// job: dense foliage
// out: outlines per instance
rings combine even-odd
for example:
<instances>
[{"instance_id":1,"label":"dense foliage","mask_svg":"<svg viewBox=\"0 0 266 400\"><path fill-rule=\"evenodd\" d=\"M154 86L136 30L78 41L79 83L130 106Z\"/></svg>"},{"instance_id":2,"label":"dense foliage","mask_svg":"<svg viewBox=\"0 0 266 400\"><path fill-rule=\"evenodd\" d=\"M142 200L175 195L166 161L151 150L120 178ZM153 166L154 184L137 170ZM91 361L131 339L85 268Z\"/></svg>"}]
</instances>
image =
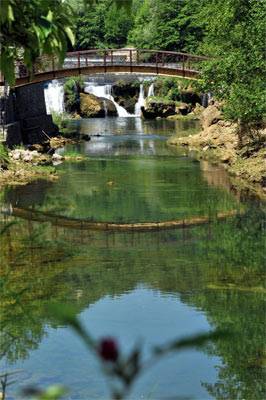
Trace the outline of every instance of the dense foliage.
<instances>
[{"instance_id":1,"label":"dense foliage","mask_svg":"<svg viewBox=\"0 0 266 400\"><path fill-rule=\"evenodd\" d=\"M198 23L204 28L205 38L200 48L204 53L213 57L203 67L203 78L205 89L212 91L217 98L226 100L224 108L225 116L230 119L237 120L244 126L251 121L260 122L266 113L265 90L266 63L265 58L265 42L266 2L259 0L217 0L207 0L198 12Z\"/></svg>"},{"instance_id":2,"label":"dense foliage","mask_svg":"<svg viewBox=\"0 0 266 400\"><path fill-rule=\"evenodd\" d=\"M64 91L65 99L64 103L65 103L66 110L71 112L74 111L79 108L80 97L79 94L82 90L84 87L84 81L82 77L78 76L73 76L73 77L66 79L64 86Z\"/></svg>"},{"instance_id":3,"label":"dense foliage","mask_svg":"<svg viewBox=\"0 0 266 400\"><path fill-rule=\"evenodd\" d=\"M11 0L2 0L0 16L1 28L0 43L1 49L0 68L8 82L13 83L15 78L15 73L14 62L18 55L23 56L23 60L27 67L31 70L33 62L42 54L49 54L59 57L59 62L63 61L67 47L70 42L74 44L74 36L71 29L73 20L73 13L72 9L67 3L62 0L33 0L29 1Z\"/></svg>"},{"instance_id":4,"label":"dense foliage","mask_svg":"<svg viewBox=\"0 0 266 400\"><path fill-rule=\"evenodd\" d=\"M99 0L91 4L90 7L78 7L77 29L76 36L76 49L100 48L103 47L122 47L126 45L128 33L132 25L133 18L131 14L131 8L129 7L121 6L119 2L111 0Z\"/></svg>"},{"instance_id":5,"label":"dense foliage","mask_svg":"<svg viewBox=\"0 0 266 400\"><path fill-rule=\"evenodd\" d=\"M195 51L202 35L201 27L192 24L193 18L195 1L183 0L185 1L175 0L158 0L155 2L152 0L137 0L135 5L136 9L136 15L133 28L130 32L128 41L137 47L144 48L152 48L168 50L183 51Z\"/></svg>"},{"instance_id":6,"label":"dense foliage","mask_svg":"<svg viewBox=\"0 0 266 400\"><path fill-rule=\"evenodd\" d=\"M1 69L9 82L14 82L14 61L19 51L23 54L25 64L30 68L38 56L44 54L54 54L62 61L67 48L82 49L108 47L134 46L139 48L160 49L191 52L210 56L209 60L202 66L202 90L212 92L215 97L224 101L224 111L226 118L237 121L246 129L250 122L261 123L266 114L264 77L266 72L265 53L265 37L266 3L262 0L155 0L97 0L92 1L74 0L33 0L29 2L22 2L18 0L2 0L1 5ZM76 43L71 28L73 23L75 27ZM174 92L172 98L176 97Z\"/></svg>"}]
</instances>

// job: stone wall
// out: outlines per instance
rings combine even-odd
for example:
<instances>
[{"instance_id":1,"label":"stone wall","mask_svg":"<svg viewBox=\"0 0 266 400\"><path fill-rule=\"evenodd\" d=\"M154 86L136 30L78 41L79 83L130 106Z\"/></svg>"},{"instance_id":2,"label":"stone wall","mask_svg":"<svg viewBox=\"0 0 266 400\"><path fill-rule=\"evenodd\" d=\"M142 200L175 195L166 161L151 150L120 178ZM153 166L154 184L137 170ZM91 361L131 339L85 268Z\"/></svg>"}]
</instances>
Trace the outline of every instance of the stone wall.
<instances>
[{"instance_id":1,"label":"stone wall","mask_svg":"<svg viewBox=\"0 0 266 400\"><path fill-rule=\"evenodd\" d=\"M44 90L43 83L38 83L36 84L28 85L11 90L7 99L1 99L1 109L5 109L4 116L4 121L6 133L6 142L9 147L22 143L26 144L41 143L48 139L45 133L52 137L58 134L58 127L53 123L51 115L47 115L44 94Z\"/></svg>"}]
</instances>

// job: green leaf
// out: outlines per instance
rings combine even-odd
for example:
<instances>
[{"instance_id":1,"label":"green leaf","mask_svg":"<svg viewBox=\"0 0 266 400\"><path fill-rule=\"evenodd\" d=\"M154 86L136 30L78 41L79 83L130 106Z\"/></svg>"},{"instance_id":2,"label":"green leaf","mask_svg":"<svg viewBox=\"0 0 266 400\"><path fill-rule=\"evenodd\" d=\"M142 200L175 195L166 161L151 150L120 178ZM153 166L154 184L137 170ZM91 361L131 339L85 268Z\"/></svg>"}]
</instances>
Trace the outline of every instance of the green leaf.
<instances>
[{"instance_id":1,"label":"green leaf","mask_svg":"<svg viewBox=\"0 0 266 400\"><path fill-rule=\"evenodd\" d=\"M49 22L52 22L53 16L53 12L50 10L49 10L47 15L46 18Z\"/></svg>"},{"instance_id":2,"label":"green leaf","mask_svg":"<svg viewBox=\"0 0 266 400\"><path fill-rule=\"evenodd\" d=\"M65 30L66 33L72 45L76 44L75 43L75 37L70 27L66 27Z\"/></svg>"},{"instance_id":3,"label":"green leaf","mask_svg":"<svg viewBox=\"0 0 266 400\"><path fill-rule=\"evenodd\" d=\"M14 21L14 17L13 10L11 5L8 5L8 17L9 21Z\"/></svg>"}]
</instances>

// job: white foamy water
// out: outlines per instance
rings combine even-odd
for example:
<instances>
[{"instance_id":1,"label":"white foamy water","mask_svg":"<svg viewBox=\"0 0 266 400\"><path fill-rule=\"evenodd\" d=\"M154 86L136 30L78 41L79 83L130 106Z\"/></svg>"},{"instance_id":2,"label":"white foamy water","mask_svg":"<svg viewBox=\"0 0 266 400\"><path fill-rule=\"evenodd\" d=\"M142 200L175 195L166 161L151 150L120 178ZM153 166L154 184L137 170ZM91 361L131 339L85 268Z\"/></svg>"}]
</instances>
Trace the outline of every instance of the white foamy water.
<instances>
[{"instance_id":1,"label":"white foamy water","mask_svg":"<svg viewBox=\"0 0 266 400\"><path fill-rule=\"evenodd\" d=\"M115 102L114 98L112 95L112 85L108 84L104 85L97 85L89 84L85 87L84 91L87 93L92 94L98 97L105 98L111 101L112 101L116 108L118 116L121 117L132 117L135 116L129 113L128 113L126 109L118 104L119 103Z\"/></svg>"},{"instance_id":2,"label":"white foamy water","mask_svg":"<svg viewBox=\"0 0 266 400\"><path fill-rule=\"evenodd\" d=\"M140 86L140 90L138 100L135 106L135 113L131 114L123 107L118 104L114 99L112 95L112 84L99 85L92 83L87 83L84 90L87 94L88 93L92 94L98 97L112 101L116 108L119 117L137 117L141 116L141 107L144 106L145 101L144 88L142 83ZM45 101L47 114L51 114L52 112L61 113L65 112L64 101L64 91L63 84L56 80L52 80L44 90ZM147 97L154 96L154 84L152 83L149 87ZM107 108L105 103L105 115L107 115Z\"/></svg>"},{"instance_id":3,"label":"white foamy water","mask_svg":"<svg viewBox=\"0 0 266 400\"><path fill-rule=\"evenodd\" d=\"M49 83L47 87L44 90L44 92L46 107L47 114L51 114L53 112L62 113L65 111L64 106L64 90L63 85L61 82L60 84L58 80L53 80L53 81Z\"/></svg>"},{"instance_id":4,"label":"white foamy water","mask_svg":"<svg viewBox=\"0 0 266 400\"><path fill-rule=\"evenodd\" d=\"M149 87L148 92L148 96L146 97L150 97L155 95L154 92L154 83L152 83Z\"/></svg>"},{"instance_id":5,"label":"white foamy water","mask_svg":"<svg viewBox=\"0 0 266 400\"><path fill-rule=\"evenodd\" d=\"M141 116L141 107L144 106L145 101L144 92L144 88L142 83L140 86L140 90L138 100L136 104L135 105L135 116Z\"/></svg>"}]
</instances>

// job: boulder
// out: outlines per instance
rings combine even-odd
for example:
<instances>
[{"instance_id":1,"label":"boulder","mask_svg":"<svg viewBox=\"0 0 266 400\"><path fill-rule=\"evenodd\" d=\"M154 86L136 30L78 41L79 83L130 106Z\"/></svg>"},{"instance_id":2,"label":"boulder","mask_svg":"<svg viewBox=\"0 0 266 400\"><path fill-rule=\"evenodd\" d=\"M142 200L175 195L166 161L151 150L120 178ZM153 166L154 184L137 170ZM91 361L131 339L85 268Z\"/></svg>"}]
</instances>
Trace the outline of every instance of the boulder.
<instances>
[{"instance_id":1,"label":"boulder","mask_svg":"<svg viewBox=\"0 0 266 400\"><path fill-rule=\"evenodd\" d=\"M103 101L103 104L105 109L106 115L111 117L113 116L118 116L116 108L114 104L111 100L103 98L99 98Z\"/></svg>"},{"instance_id":2,"label":"boulder","mask_svg":"<svg viewBox=\"0 0 266 400\"><path fill-rule=\"evenodd\" d=\"M175 115L176 113L176 107L175 102L164 102L156 101L151 99L149 99L145 101L145 106L141 108L142 112L144 118L149 119L154 119L158 117L165 118L166 118L171 115Z\"/></svg>"},{"instance_id":3,"label":"boulder","mask_svg":"<svg viewBox=\"0 0 266 400\"><path fill-rule=\"evenodd\" d=\"M103 100L96 96L91 94L80 93L80 113L82 117L89 117L87 118L94 117L105 117L105 109Z\"/></svg>"},{"instance_id":4,"label":"boulder","mask_svg":"<svg viewBox=\"0 0 266 400\"><path fill-rule=\"evenodd\" d=\"M203 129L205 129L212 125L216 123L223 118L220 110L218 109L217 105L209 105L202 113L201 118L201 122Z\"/></svg>"},{"instance_id":5,"label":"boulder","mask_svg":"<svg viewBox=\"0 0 266 400\"><path fill-rule=\"evenodd\" d=\"M124 80L120 80L115 83L112 87L112 93L116 102L121 106L125 108L128 112L133 114L134 113L135 105L138 99L139 91L139 82L128 82Z\"/></svg>"},{"instance_id":6,"label":"boulder","mask_svg":"<svg viewBox=\"0 0 266 400\"><path fill-rule=\"evenodd\" d=\"M176 107L176 113L183 115L187 115L191 110L191 107L186 103L181 103L177 106Z\"/></svg>"},{"instance_id":7,"label":"boulder","mask_svg":"<svg viewBox=\"0 0 266 400\"><path fill-rule=\"evenodd\" d=\"M203 106L198 103L196 103L196 105L193 110L193 114L197 116L201 116L205 109Z\"/></svg>"},{"instance_id":8,"label":"boulder","mask_svg":"<svg viewBox=\"0 0 266 400\"><path fill-rule=\"evenodd\" d=\"M138 97L137 96L131 97L123 97L119 96L121 97L115 97L115 101L121 106L127 110L130 113L134 114L135 110L135 104L137 103L138 99Z\"/></svg>"},{"instance_id":9,"label":"boulder","mask_svg":"<svg viewBox=\"0 0 266 400\"><path fill-rule=\"evenodd\" d=\"M61 161L65 158L64 157L57 153L54 153L52 156L52 160L55 161Z\"/></svg>"}]
</instances>

